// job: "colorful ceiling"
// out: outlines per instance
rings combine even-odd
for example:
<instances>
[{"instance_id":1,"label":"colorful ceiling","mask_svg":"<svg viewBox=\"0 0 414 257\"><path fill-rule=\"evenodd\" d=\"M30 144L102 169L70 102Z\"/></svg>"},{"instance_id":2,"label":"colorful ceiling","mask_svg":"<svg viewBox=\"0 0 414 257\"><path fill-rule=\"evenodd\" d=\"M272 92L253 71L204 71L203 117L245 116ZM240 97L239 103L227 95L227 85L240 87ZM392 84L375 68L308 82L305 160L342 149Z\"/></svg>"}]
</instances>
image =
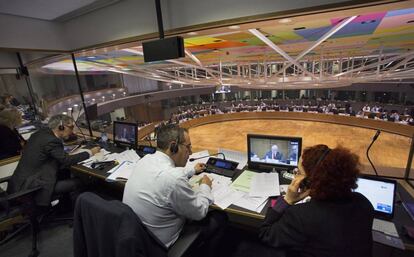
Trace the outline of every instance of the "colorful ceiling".
<instances>
[{"instance_id":1,"label":"colorful ceiling","mask_svg":"<svg viewBox=\"0 0 414 257\"><path fill-rule=\"evenodd\" d=\"M351 58L356 62L373 62L367 58L375 58L379 61L414 51L414 1L409 1L405 5L395 4L332 12L271 20L193 32L184 35L187 56L178 60L149 63L144 63L140 42L79 53L76 58L79 71L84 72L119 72L168 82L173 80L187 84L223 84L223 78L231 79L233 85L273 85L281 82L279 69L289 61L283 53L294 59L302 52L317 44L315 48L307 52L299 61L303 67L297 67L286 71L282 82L294 82L293 77L306 77L305 69L310 73L321 74L327 79L336 70L340 73L359 67L350 65ZM49 63L42 67L43 71L73 70L70 59ZM357 16L342 28L336 31L322 42L318 43L321 38L352 16ZM283 52L277 51L262 39L251 33L250 29L255 29ZM411 65L411 59L407 60L410 55L393 62L404 61ZM308 74L314 85L320 84L315 77ZM332 67L324 70L321 60ZM334 69L335 61L340 62L339 68ZM281 64L272 68L270 64ZM269 82L269 78L280 77ZM249 68L246 73L245 68L247 64Z\"/></svg>"}]
</instances>

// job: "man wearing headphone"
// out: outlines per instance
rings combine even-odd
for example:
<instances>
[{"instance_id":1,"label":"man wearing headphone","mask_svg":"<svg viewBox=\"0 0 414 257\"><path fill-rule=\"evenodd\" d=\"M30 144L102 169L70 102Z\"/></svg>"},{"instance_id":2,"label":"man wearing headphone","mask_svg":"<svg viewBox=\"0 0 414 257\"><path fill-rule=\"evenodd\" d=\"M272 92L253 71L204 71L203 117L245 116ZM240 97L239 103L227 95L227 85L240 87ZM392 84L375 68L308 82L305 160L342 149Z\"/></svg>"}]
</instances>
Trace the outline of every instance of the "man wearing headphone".
<instances>
[{"instance_id":1,"label":"man wearing headphone","mask_svg":"<svg viewBox=\"0 0 414 257\"><path fill-rule=\"evenodd\" d=\"M199 239L206 243L202 250L198 252L197 256L218 256L214 253L218 248L217 246L224 231L227 217L222 213L213 211L208 213L209 206L214 202L211 192L212 181L205 175L200 182L200 191L194 192L187 179L196 173L202 172L205 168L204 164L197 164L194 169L185 167L189 156L192 152L190 139L188 131L175 124L161 125L157 131L157 142L158 150L155 154L147 155L140 160L139 170L132 173L126 184L123 197L123 202L131 207L150 231L167 247L173 245L180 235L187 220L196 220L202 228Z\"/></svg>"},{"instance_id":2,"label":"man wearing headphone","mask_svg":"<svg viewBox=\"0 0 414 257\"><path fill-rule=\"evenodd\" d=\"M87 152L83 152L73 155L69 155L64 152L63 139L67 139L73 132L74 122L72 118L66 115L56 115L51 117L48 123L48 128L43 128L34 133L29 139L23 150L22 155L10 182L8 189L9 193L17 192L21 190L42 186L42 188L37 194L35 199L38 206L49 206L51 202L53 194L63 194L71 192L77 189L82 184L79 180L74 178L70 178L70 173L67 171L70 166L86 159L100 151L100 147L95 147Z\"/></svg>"}]
</instances>

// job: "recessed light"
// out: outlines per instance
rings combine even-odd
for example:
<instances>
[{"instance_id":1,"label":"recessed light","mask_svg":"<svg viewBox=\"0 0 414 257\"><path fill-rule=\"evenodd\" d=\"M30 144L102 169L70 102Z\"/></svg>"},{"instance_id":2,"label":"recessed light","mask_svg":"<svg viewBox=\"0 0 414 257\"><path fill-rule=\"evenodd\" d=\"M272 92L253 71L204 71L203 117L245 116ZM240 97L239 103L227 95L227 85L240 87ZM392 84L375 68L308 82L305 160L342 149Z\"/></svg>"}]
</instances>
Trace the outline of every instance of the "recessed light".
<instances>
[{"instance_id":1,"label":"recessed light","mask_svg":"<svg viewBox=\"0 0 414 257\"><path fill-rule=\"evenodd\" d=\"M230 29L240 29L240 26L236 25L232 25L232 26L227 27Z\"/></svg>"},{"instance_id":2,"label":"recessed light","mask_svg":"<svg viewBox=\"0 0 414 257\"><path fill-rule=\"evenodd\" d=\"M197 35L199 34L196 32L188 32L187 35L192 35L190 36Z\"/></svg>"},{"instance_id":3,"label":"recessed light","mask_svg":"<svg viewBox=\"0 0 414 257\"><path fill-rule=\"evenodd\" d=\"M282 24L286 24L292 22L292 20L288 18L285 18L278 21L278 22Z\"/></svg>"}]
</instances>

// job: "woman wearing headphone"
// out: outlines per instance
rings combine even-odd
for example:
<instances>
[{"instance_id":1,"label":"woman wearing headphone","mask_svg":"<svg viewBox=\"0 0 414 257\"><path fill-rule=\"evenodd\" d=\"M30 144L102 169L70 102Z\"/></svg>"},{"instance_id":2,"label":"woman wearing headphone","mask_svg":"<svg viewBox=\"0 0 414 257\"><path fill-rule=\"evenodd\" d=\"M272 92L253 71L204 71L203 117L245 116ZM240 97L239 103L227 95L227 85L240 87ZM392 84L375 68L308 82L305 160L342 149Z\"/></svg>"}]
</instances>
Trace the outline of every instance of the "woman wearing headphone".
<instances>
[{"instance_id":1,"label":"woman wearing headphone","mask_svg":"<svg viewBox=\"0 0 414 257\"><path fill-rule=\"evenodd\" d=\"M356 182L359 172L359 157L344 148L340 147L332 149L325 145L315 145L304 150L302 158L302 169L305 173L297 175L288 188L286 196L278 198L275 205L268 209L264 222L261 226L259 236L262 242L270 246L268 252L278 249L285 251L287 256L344 256L363 257L372 256L372 236L371 231L374 213L371 203L362 195L353 191L357 186ZM309 195L312 199L308 202L294 205Z\"/></svg>"}]
</instances>

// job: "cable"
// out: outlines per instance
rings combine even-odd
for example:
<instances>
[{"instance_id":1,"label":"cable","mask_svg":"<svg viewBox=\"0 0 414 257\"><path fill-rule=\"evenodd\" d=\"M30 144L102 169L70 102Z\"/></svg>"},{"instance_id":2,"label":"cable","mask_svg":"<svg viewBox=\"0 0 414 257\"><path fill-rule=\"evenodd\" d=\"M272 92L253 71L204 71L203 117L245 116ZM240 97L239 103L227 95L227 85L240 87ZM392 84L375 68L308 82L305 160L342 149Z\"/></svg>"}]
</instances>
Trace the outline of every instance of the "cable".
<instances>
[{"instance_id":1,"label":"cable","mask_svg":"<svg viewBox=\"0 0 414 257\"><path fill-rule=\"evenodd\" d=\"M80 114L83 107L82 106L81 104L80 107L77 118L75 119L74 119L72 110L71 112L71 116L74 121L75 125L78 129L82 135L84 139L85 144L87 141L86 135L83 132L77 123L79 118L80 118Z\"/></svg>"}]
</instances>

